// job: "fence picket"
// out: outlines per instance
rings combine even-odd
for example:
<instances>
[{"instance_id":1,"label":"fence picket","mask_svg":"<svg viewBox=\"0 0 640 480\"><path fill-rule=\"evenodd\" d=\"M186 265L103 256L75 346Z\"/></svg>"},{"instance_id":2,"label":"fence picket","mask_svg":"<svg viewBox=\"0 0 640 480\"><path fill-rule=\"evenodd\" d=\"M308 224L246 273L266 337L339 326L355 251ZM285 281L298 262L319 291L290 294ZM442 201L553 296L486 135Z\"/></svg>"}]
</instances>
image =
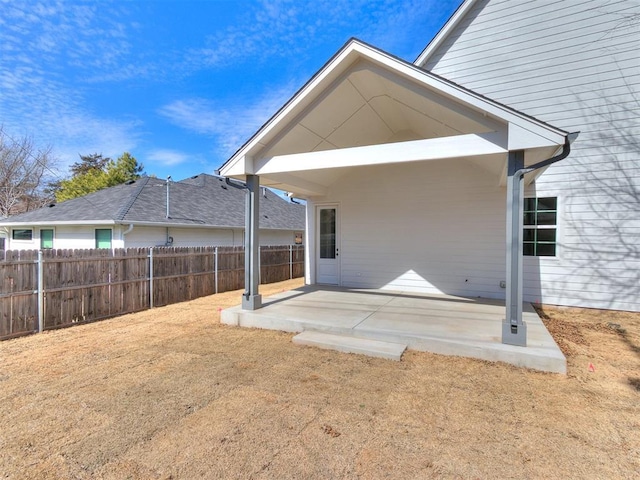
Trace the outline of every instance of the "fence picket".
<instances>
[{"instance_id":1,"label":"fence picket","mask_svg":"<svg viewBox=\"0 0 640 480\"><path fill-rule=\"evenodd\" d=\"M39 320L44 330L84 323L227 291L241 289L244 285L244 247L154 247L110 250L105 249L83 250L4 251L0 257L0 340L33 333L39 330ZM261 246L261 284L272 283L304 275L304 246ZM39 309L38 297L42 302Z\"/></svg>"}]
</instances>

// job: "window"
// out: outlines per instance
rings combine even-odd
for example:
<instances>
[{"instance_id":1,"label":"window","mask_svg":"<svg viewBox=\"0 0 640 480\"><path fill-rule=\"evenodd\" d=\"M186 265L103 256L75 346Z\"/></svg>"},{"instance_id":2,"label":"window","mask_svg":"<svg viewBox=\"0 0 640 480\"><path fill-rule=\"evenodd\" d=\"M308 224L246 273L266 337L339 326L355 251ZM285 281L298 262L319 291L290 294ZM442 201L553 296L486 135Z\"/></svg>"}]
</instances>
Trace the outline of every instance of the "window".
<instances>
[{"instance_id":1,"label":"window","mask_svg":"<svg viewBox=\"0 0 640 480\"><path fill-rule=\"evenodd\" d=\"M556 256L557 210L557 197L544 197L542 198L524 198L524 215L523 252L525 256Z\"/></svg>"},{"instance_id":2,"label":"window","mask_svg":"<svg viewBox=\"0 0 640 480\"><path fill-rule=\"evenodd\" d=\"M111 248L112 234L111 229L95 229L95 244L97 249L106 248Z\"/></svg>"},{"instance_id":3,"label":"window","mask_svg":"<svg viewBox=\"0 0 640 480\"><path fill-rule=\"evenodd\" d=\"M41 249L53 249L53 243L54 233L53 229L40 229L40 245Z\"/></svg>"},{"instance_id":4,"label":"window","mask_svg":"<svg viewBox=\"0 0 640 480\"><path fill-rule=\"evenodd\" d=\"M33 230L31 229L14 229L12 232L12 240L27 241L31 241L33 237Z\"/></svg>"},{"instance_id":5,"label":"window","mask_svg":"<svg viewBox=\"0 0 640 480\"><path fill-rule=\"evenodd\" d=\"M336 209L332 208L324 208L320 210L320 259L332 259L336 258Z\"/></svg>"}]
</instances>

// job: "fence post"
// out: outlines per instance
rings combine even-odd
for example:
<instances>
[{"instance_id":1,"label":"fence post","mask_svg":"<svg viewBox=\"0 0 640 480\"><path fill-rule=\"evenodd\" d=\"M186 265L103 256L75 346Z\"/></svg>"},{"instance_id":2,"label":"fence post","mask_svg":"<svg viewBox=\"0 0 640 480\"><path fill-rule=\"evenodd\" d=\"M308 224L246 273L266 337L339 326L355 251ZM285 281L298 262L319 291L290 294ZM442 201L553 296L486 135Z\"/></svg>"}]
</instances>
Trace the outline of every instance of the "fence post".
<instances>
[{"instance_id":1,"label":"fence post","mask_svg":"<svg viewBox=\"0 0 640 480\"><path fill-rule=\"evenodd\" d=\"M215 288L215 292L217 295L218 291L218 247L216 246L214 250L214 270Z\"/></svg>"},{"instance_id":2,"label":"fence post","mask_svg":"<svg viewBox=\"0 0 640 480\"><path fill-rule=\"evenodd\" d=\"M38 269L37 276L38 302L38 331L39 333L43 332L44 328L44 300L43 275L44 277L43 268L43 259L42 250L38 250L37 269Z\"/></svg>"},{"instance_id":3,"label":"fence post","mask_svg":"<svg viewBox=\"0 0 640 480\"><path fill-rule=\"evenodd\" d=\"M293 255L292 250L293 252L293 246L291 245L289 245L289 261L290 279L294 278L293 277Z\"/></svg>"},{"instance_id":4,"label":"fence post","mask_svg":"<svg viewBox=\"0 0 640 480\"><path fill-rule=\"evenodd\" d=\"M150 247L149 250L149 307L150 309L154 308L153 302L154 284L153 279L154 275L153 268L153 247Z\"/></svg>"}]
</instances>

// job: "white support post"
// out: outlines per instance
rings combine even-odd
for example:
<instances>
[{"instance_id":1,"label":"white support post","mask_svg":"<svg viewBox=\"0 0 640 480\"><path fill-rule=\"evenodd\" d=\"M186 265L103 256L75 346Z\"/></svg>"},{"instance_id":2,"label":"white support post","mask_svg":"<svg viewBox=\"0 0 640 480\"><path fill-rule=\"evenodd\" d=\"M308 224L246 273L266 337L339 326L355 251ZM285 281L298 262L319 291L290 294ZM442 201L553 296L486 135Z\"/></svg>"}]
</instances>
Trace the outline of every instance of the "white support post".
<instances>
[{"instance_id":1,"label":"white support post","mask_svg":"<svg viewBox=\"0 0 640 480\"><path fill-rule=\"evenodd\" d=\"M520 346L526 346L527 332L527 325L522 319L523 294L522 289L522 261L523 249L522 245L523 225L523 208L524 198L523 186L524 152L520 150L508 153L507 200L506 237L506 317L502 327L502 343Z\"/></svg>"},{"instance_id":2,"label":"white support post","mask_svg":"<svg viewBox=\"0 0 640 480\"><path fill-rule=\"evenodd\" d=\"M259 292L260 266L259 219L259 205L260 193L259 176L255 175L246 175L246 189L245 238L245 290L242 301L242 309L247 310L255 310L262 307L261 296Z\"/></svg>"},{"instance_id":3,"label":"white support post","mask_svg":"<svg viewBox=\"0 0 640 480\"><path fill-rule=\"evenodd\" d=\"M153 279L154 275L153 268L153 247L149 247L149 257L148 255L149 260L149 307L150 309L154 308L153 296L154 290L154 283Z\"/></svg>"},{"instance_id":4,"label":"white support post","mask_svg":"<svg viewBox=\"0 0 640 480\"><path fill-rule=\"evenodd\" d=\"M39 333L43 332L44 328L44 284L43 259L43 255L41 250L38 251L37 270L37 283L38 305L38 331Z\"/></svg>"}]
</instances>

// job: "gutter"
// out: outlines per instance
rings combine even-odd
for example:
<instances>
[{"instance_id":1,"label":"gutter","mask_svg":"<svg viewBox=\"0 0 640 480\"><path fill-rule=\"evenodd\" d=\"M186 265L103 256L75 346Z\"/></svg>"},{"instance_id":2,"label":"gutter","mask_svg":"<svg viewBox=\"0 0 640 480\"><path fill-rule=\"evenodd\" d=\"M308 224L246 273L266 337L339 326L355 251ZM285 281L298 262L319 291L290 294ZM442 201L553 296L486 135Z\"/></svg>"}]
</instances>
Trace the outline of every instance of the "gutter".
<instances>
[{"instance_id":1,"label":"gutter","mask_svg":"<svg viewBox=\"0 0 640 480\"><path fill-rule=\"evenodd\" d=\"M561 152L557 155L545 160L539 162L535 164L528 167L517 170L514 174L514 177L521 179L526 174L547 166L562 160L566 158L570 154L571 150L571 144L578 136L580 132L573 132L565 136L565 141Z\"/></svg>"}]
</instances>

